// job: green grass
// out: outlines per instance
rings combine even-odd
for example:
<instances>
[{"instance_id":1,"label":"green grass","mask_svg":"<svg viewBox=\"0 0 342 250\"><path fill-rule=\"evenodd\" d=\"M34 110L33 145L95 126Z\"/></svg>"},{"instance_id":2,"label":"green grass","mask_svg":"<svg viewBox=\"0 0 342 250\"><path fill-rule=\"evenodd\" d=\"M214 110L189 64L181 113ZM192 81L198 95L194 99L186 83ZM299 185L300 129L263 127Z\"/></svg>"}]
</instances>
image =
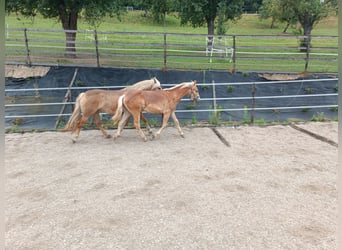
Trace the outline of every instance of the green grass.
<instances>
[{"instance_id":1,"label":"green grass","mask_svg":"<svg viewBox=\"0 0 342 250\"><path fill-rule=\"evenodd\" d=\"M142 11L134 11L122 16L122 20L106 17L99 27L99 37L101 43L110 48L111 52L105 48L100 48L101 58L101 65L110 66L149 67L163 68L163 38L162 33L176 33L167 37L167 43L173 45L168 47L167 58L167 68L210 69L231 70L234 65L226 59L215 56L211 64L204 53L206 27L194 28L189 25L181 26L179 20L175 14L168 15L164 24L153 23L150 17L144 17ZM289 27L287 34L281 34L285 24L276 23L274 28L270 29L270 20L260 20L257 15L244 15L235 23L227 22L227 35L236 35L237 54L236 69L242 71L283 71L300 72L304 70L304 63L305 53L298 53L299 38L292 37L298 33L298 27ZM33 63L42 54L40 50L47 54L44 60L49 57L50 63L71 64L76 62L64 57L65 37L63 32L28 32ZM44 19L39 16L34 19L26 18L12 14L4 19L9 28L26 28L62 30L61 23L53 19ZM80 56L78 62L95 64L95 57L94 42L86 38L84 31L92 29L81 17L77 29L84 32L77 35L77 51L89 54ZM6 46L6 61L18 60L22 62L26 61L25 47L23 43L23 31L10 31L8 35L11 40L11 46ZM333 16L321 21L313 31L313 35L330 36L338 36L337 17ZM337 63L334 56L327 56L327 61L312 60L309 64L309 72L337 72ZM312 52L319 53L328 53L330 47L335 48L331 53L337 53L337 38L314 38L312 42ZM135 34L101 34L101 32L147 32L151 35ZM291 55L275 55L274 52L284 52L283 47L290 48L285 52L295 53ZM248 51L259 51L259 54L248 55ZM185 36L180 34L193 34L198 36ZM138 60L135 54L139 55L144 60ZM315 59L318 55L311 55L310 58ZM268 35L282 35L276 38ZM40 39L49 40L49 42L41 42ZM247 35L260 35L257 38ZM54 51L47 47L50 46L54 46ZM153 32L160 33L155 35L150 34Z\"/></svg>"},{"instance_id":2,"label":"green grass","mask_svg":"<svg viewBox=\"0 0 342 250\"><path fill-rule=\"evenodd\" d=\"M112 18L106 17L97 30L106 31L129 32L159 32L176 33L199 34L207 34L207 28L205 27L194 28L189 25L181 26L176 14L167 15L165 24L159 24L155 23L148 17L144 17L142 11L135 11L133 12L129 12L123 16L121 21L114 17ZM275 23L275 28L271 29L270 26L270 20L260 20L257 15L243 15L236 23L228 22L226 23L227 29L227 35L276 35L281 34L284 28L284 24L279 23ZM5 17L6 24L11 28L33 28L56 29L62 29L60 22L55 19L44 19L39 15L33 19L13 14ZM331 16L321 21L313 30L313 35L338 36L338 21L337 16ZM93 29L81 17L79 21L78 28L80 30ZM287 34L297 34L299 30L295 27L289 27Z\"/></svg>"}]
</instances>

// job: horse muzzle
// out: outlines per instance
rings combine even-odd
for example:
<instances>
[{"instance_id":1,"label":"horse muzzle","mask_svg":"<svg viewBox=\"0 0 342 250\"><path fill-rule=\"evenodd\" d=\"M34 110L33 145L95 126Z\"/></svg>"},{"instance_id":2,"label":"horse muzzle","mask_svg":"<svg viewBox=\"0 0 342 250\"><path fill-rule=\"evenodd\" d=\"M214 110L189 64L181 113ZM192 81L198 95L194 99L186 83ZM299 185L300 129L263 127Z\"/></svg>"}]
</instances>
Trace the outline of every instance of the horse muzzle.
<instances>
[{"instance_id":1,"label":"horse muzzle","mask_svg":"<svg viewBox=\"0 0 342 250\"><path fill-rule=\"evenodd\" d=\"M199 95L195 97L191 100L195 103L198 103L200 100L200 96Z\"/></svg>"}]
</instances>

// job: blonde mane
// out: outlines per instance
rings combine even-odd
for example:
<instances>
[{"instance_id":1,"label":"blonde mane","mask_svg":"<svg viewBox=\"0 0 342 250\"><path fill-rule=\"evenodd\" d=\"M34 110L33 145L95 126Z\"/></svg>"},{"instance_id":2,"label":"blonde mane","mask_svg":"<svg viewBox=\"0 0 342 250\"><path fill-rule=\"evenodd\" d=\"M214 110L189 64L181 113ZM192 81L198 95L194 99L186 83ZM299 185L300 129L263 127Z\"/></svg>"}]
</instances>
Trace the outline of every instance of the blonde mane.
<instances>
[{"instance_id":1,"label":"blonde mane","mask_svg":"<svg viewBox=\"0 0 342 250\"><path fill-rule=\"evenodd\" d=\"M190 82L185 82L181 83L169 88L163 90L172 90L178 88L191 88L193 86L194 82L192 81Z\"/></svg>"},{"instance_id":2,"label":"blonde mane","mask_svg":"<svg viewBox=\"0 0 342 250\"><path fill-rule=\"evenodd\" d=\"M160 88L160 82L156 79L158 78L153 77L152 79L140 81L130 86L126 87L126 89L131 89L133 88L138 90L142 90L151 89L155 84L159 86Z\"/></svg>"}]
</instances>

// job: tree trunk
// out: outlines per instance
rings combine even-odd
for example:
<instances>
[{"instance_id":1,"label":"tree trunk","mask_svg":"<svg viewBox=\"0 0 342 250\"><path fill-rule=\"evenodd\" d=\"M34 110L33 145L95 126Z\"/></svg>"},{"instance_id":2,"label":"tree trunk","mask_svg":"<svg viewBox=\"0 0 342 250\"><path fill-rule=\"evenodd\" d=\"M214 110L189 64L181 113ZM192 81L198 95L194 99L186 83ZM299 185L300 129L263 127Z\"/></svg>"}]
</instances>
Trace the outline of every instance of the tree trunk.
<instances>
[{"instance_id":1,"label":"tree trunk","mask_svg":"<svg viewBox=\"0 0 342 250\"><path fill-rule=\"evenodd\" d=\"M302 25L304 33L305 38L304 36L301 46L304 47L305 47L306 58L305 59L305 66L304 71L307 71L308 69L310 53L311 43L311 32L313 28L313 23L310 19L310 16L308 15L307 14L303 20L303 21Z\"/></svg>"},{"instance_id":2,"label":"tree trunk","mask_svg":"<svg viewBox=\"0 0 342 250\"><path fill-rule=\"evenodd\" d=\"M308 52L308 51L311 47L311 32L313 27L312 25L307 23L302 25L304 32L304 37L301 42L301 47L305 47L300 50L303 52Z\"/></svg>"},{"instance_id":3,"label":"tree trunk","mask_svg":"<svg viewBox=\"0 0 342 250\"><path fill-rule=\"evenodd\" d=\"M272 20L270 27L272 30L274 27L274 25L275 21L273 17Z\"/></svg>"},{"instance_id":4,"label":"tree trunk","mask_svg":"<svg viewBox=\"0 0 342 250\"><path fill-rule=\"evenodd\" d=\"M59 13L60 19L62 23L63 29L65 30L66 42L66 47L65 56L73 58L76 57L76 46L75 46L77 30L77 26L78 12L76 11L66 11L66 7L63 5L59 7Z\"/></svg>"},{"instance_id":5,"label":"tree trunk","mask_svg":"<svg viewBox=\"0 0 342 250\"><path fill-rule=\"evenodd\" d=\"M286 33L290 25L290 21L289 23L288 21L283 31L283 33Z\"/></svg>"},{"instance_id":6,"label":"tree trunk","mask_svg":"<svg viewBox=\"0 0 342 250\"><path fill-rule=\"evenodd\" d=\"M214 35L215 27L214 21L216 20L211 18L207 20L208 34L209 35Z\"/></svg>"},{"instance_id":7,"label":"tree trunk","mask_svg":"<svg viewBox=\"0 0 342 250\"><path fill-rule=\"evenodd\" d=\"M76 49L75 45L76 37L76 33L72 32L65 32L66 40L66 50L65 55L66 57L75 58L76 56Z\"/></svg>"}]
</instances>

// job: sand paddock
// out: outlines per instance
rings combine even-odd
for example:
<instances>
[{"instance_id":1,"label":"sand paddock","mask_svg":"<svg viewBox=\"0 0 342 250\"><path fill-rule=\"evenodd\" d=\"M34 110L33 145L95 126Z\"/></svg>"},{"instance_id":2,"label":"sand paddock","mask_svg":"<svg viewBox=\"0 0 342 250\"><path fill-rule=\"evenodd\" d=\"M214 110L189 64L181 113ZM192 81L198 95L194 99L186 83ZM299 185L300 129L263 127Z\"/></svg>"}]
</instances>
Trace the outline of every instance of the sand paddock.
<instances>
[{"instance_id":1,"label":"sand paddock","mask_svg":"<svg viewBox=\"0 0 342 250\"><path fill-rule=\"evenodd\" d=\"M337 146L313 137L288 125L277 125L264 127L243 126L239 127L188 127L184 128L185 139L179 137L176 129L168 127L158 139L144 143L133 129L124 130L121 138L114 142L110 139L104 139L98 130L81 131L79 142L72 144L69 133L53 132L14 134L5 134L6 200L5 208L6 224L5 243L7 249L209 249L336 249L337 211ZM337 143L337 122L323 123L309 123L298 126Z\"/></svg>"}]
</instances>

